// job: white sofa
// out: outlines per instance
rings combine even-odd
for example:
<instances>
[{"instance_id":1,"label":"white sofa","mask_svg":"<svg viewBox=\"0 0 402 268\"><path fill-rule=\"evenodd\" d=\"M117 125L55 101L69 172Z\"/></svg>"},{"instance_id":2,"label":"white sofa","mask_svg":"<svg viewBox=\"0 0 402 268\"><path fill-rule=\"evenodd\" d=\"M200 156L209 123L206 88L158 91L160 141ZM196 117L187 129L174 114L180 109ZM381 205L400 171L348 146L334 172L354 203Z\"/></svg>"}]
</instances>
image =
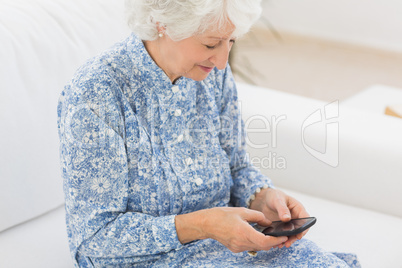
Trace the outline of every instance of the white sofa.
<instances>
[{"instance_id":1,"label":"white sofa","mask_svg":"<svg viewBox=\"0 0 402 268\"><path fill-rule=\"evenodd\" d=\"M0 164L0 267L72 267L65 229L62 184L59 167L56 107L59 94L76 69L88 58L98 53L129 34L123 18L123 0L2 0L0 4L0 78L1 83L0 98ZM250 155L256 165L272 178L276 185L302 201L310 213L318 218L317 223L306 236L326 249L332 251L357 253L363 267L402 267L401 252L402 228L402 120L357 109L346 103L328 105L324 102L262 88L239 84L239 92L244 119L248 126ZM331 124L327 129L316 111L325 108Z\"/></svg>"}]
</instances>

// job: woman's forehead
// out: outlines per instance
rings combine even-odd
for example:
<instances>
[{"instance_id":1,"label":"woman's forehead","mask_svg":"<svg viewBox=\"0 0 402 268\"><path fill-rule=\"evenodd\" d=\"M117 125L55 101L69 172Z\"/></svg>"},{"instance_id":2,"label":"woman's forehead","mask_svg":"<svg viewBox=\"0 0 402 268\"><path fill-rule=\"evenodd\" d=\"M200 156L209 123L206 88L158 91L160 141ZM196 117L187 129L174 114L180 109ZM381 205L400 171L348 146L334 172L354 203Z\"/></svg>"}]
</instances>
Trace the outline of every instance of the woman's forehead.
<instances>
[{"instance_id":1,"label":"woman's forehead","mask_svg":"<svg viewBox=\"0 0 402 268\"><path fill-rule=\"evenodd\" d=\"M202 37L210 39L223 40L233 39L234 37L232 35L235 29L235 26L229 21L222 27L221 28L208 30L201 34Z\"/></svg>"}]
</instances>

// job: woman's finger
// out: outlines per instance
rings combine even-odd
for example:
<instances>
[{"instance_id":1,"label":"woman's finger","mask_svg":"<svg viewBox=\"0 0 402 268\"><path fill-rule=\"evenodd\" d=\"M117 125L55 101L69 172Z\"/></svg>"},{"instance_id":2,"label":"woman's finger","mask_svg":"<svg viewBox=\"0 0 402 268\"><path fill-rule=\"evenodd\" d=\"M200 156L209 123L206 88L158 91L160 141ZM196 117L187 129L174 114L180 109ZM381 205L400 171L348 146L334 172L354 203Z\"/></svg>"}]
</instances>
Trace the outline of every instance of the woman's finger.
<instances>
[{"instance_id":1,"label":"woman's finger","mask_svg":"<svg viewBox=\"0 0 402 268\"><path fill-rule=\"evenodd\" d=\"M289 239L286 236L276 237L264 235L263 233L256 230L250 226L247 231L247 237L249 241L253 244L255 248L258 248L258 250L268 250L273 247L281 244L287 241Z\"/></svg>"},{"instance_id":2,"label":"woman's finger","mask_svg":"<svg viewBox=\"0 0 402 268\"><path fill-rule=\"evenodd\" d=\"M291 219L291 214L286 202L284 196L279 196L275 205L278 215L281 221L287 222L288 221Z\"/></svg>"},{"instance_id":3,"label":"woman's finger","mask_svg":"<svg viewBox=\"0 0 402 268\"><path fill-rule=\"evenodd\" d=\"M248 222L255 223L256 223L262 226L267 226L271 224L272 222L268 219L267 219L263 213L255 210L245 209L245 211L243 213L242 218Z\"/></svg>"}]
</instances>

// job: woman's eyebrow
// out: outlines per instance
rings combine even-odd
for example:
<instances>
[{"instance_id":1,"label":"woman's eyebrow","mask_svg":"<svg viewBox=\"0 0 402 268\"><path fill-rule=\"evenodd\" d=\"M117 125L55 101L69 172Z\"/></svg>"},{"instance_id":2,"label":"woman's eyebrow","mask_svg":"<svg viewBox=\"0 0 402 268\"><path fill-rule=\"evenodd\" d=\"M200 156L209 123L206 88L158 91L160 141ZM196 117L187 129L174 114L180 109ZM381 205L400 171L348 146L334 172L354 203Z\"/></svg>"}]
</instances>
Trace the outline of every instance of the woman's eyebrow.
<instances>
[{"instance_id":1,"label":"woman's eyebrow","mask_svg":"<svg viewBox=\"0 0 402 268\"><path fill-rule=\"evenodd\" d=\"M234 39L236 38L232 37L227 38L223 37L210 36L208 37L207 38L219 40L225 40Z\"/></svg>"}]
</instances>

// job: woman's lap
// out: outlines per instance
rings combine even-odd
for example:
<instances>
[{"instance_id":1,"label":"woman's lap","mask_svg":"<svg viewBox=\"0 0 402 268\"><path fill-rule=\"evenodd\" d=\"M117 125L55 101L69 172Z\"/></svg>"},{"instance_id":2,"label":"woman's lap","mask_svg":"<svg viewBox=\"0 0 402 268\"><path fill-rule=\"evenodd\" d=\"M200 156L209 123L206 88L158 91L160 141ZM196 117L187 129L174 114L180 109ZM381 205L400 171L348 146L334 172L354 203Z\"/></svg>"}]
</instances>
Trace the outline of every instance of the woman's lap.
<instances>
[{"instance_id":1,"label":"woman's lap","mask_svg":"<svg viewBox=\"0 0 402 268\"><path fill-rule=\"evenodd\" d=\"M237 253L233 253L217 241L211 240L207 243L203 243L198 247L193 247L185 258L184 257L180 263L176 263L181 267L223 267L227 268L232 267L321 267L360 267L355 255L351 254L340 254L339 257L331 253L324 251L312 242L306 239L302 239L294 243L290 248L274 249L267 251L261 251L255 256L250 256L247 252ZM176 262L177 260L172 260L172 264ZM347 260L347 263L342 260L343 259Z\"/></svg>"}]
</instances>

